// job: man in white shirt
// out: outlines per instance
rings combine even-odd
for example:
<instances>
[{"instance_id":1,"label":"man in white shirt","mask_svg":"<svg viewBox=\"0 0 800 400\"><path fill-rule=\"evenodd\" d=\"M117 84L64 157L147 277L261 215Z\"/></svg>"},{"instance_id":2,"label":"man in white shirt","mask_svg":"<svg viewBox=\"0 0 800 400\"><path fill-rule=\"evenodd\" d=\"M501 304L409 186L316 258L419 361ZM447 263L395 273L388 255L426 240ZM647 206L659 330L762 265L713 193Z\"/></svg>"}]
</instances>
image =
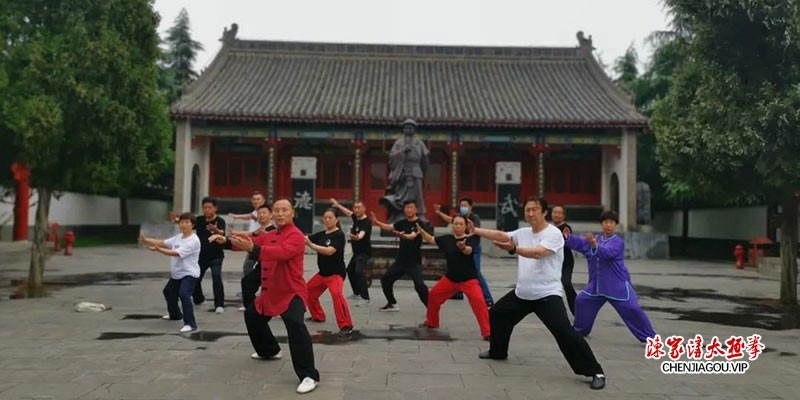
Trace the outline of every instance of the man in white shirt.
<instances>
[{"instance_id":1,"label":"man in white shirt","mask_svg":"<svg viewBox=\"0 0 800 400\"><path fill-rule=\"evenodd\" d=\"M515 325L532 312L536 314L555 338L562 353L576 374L591 377L590 389L602 389L605 385L605 377L586 340L572 328L562 301L564 294L561 279L564 245L563 235L558 229L548 223L545 218L548 212L548 206L546 200L540 197L531 197L526 200L524 208L525 217L530 227L508 232L470 227L474 234L490 239L499 247L518 257L517 286L498 301L490 310L490 349L480 354L479 358L486 359L503 360L507 358L510 338Z\"/></svg>"},{"instance_id":2,"label":"man in white shirt","mask_svg":"<svg viewBox=\"0 0 800 400\"><path fill-rule=\"evenodd\" d=\"M146 238L142 233L139 241L147 245L149 249L171 257L170 279L163 289L163 293L166 301L169 314L161 318L167 320L178 320L183 319L185 325L178 332L183 333L193 332L198 330L193 311L192 294L200 274L199 257L201 246L199 238L193 231L195 216L190 213L184 213L179 216L179 223L180 233L170 238L163 240ZM181 307L178 306L178 298L181 302Z\"/></svg>"}]
</instances>

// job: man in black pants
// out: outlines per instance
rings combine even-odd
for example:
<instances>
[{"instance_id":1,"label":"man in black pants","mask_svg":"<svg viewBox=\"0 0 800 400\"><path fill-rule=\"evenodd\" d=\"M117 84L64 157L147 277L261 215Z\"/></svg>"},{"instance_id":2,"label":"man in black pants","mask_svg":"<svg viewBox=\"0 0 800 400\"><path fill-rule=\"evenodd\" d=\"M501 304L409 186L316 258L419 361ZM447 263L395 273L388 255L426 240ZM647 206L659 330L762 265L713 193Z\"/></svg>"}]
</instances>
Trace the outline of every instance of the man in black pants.
<instances>
[{"instance_id":1,"label":"man in black pants","mask_svg":"<svg viewBox=\"0 0 800 400\"><path fill-rule=\"evenodd\" d=\"M194 304L199 305L205 302L205 298L202 287L202 280L207 270L211 268L214 299L214 308L208 311L214 311L218 314L224 313L224 290L221 272L224 256L223 246L215 242L209 242L210 236L219 231L224 232L226 227L225 221L217 215L217 202L215 198L207 197L202 199L203 215L197 217L195 227L196 233L201 243L201 249L199 257L200 275L198 279L192 296Z\"/></svg>"},{"instance_id":2,"label":"man in black pants","mask_svg":"<svg viewBox=\"0 0 800 400\"><path fill-rule=\"evenodd\" d=\"M371 220L383 230L394 232L400 239L400 243L397 257L381 279L381 285L388 303L379 311L392 312L400 311L393 293L393 286L396 281L405 274L413 280L415 289L422 303L427 306L429 289L425 284L421 267L421 250L422 238L419 234L417 228L418 223L426 232L433 233L433 227L419 219L417 215L417 206L415 200L404 201L404 214L406 218L392 225L378 221L373 211L371 215Z\"/></svg>"},{"instance_id":3,"label":"man in black pants","mask_svg":"<svg viewBox=\"0 0 800 400\"><path fill-rule=\"evenodd\" d=\"M261 285L261 268L257 260L252 260L249 256L245 259L253 263L245 263L251 267L240 281L242 293L243 311L252 304ZM263 204L257 208L257 220L259 224L259 228L250 232L246 231L231 231L231 236L250 236L254 238L276 229L272 223L270 206ZM209 240L222 244L225 249L231 249L231 242L227 238L223 232L211 236Z\"/></svg>"},{"instance_id":4,"label":"man in black pants","mask_svg":"<svg viewBox=\"0 0 800 400\"><path fill-rule=\"evenodd\" d=\"M563 257L564 238L561 232L545 220L548 210L547 201L540 197L532 197L526 200L524 207L526 221L530 224L530 228L521 228L512 232L508 232L470 227L474 234L490 239L498 246L513 255L518 253L518 281L515 288L500 299L490 310L490 350L479 354L479 358L486 359L503 360L507 358L510 338L514 328L524 317L531 313L535 313L554 337L562 353L575 373L592 378L590 388L596 390L605 387L605 377L586 340L572 328L563 305L563 288L560 280Z\"/></svg>"},{"instance_id":5,"label":"man in black pants","mask_svg":"<svg viewBox=\"0 0 800 400\"><path fill-rule=\"evenodd\" d=\"M354 202L352 210L348 209L340 204L336 199L330 198L332 206L342 212L345 216L352 217L353 224L350 230L349 237L352 246L353 254L351 259L347 266L347 273L353 292L352 299L361 298L361 301L355 304L356 307L368 307L371 303L364 271L371 254L371 239L372 223L366 214L366 208L363 202L359 201Z\"/></svg>"},{"instance_id":6,"label":"man in black pants","mask_svg":"<svg viewBox=\"0 0 800 400\"><path fill-rule=\"evenodd\" d=\"M572 282L572 275L574 267L574 257L571 250L565 244L564 251L564 258L562 266L562 272L561 279L569 309L574 317L575 312L575 300L577 295ZM572 232L571 228L565 221L565 209L561 206L554 206L552 209L552 221L556 228L563 233Z\"/></svg>"}]
</instances>

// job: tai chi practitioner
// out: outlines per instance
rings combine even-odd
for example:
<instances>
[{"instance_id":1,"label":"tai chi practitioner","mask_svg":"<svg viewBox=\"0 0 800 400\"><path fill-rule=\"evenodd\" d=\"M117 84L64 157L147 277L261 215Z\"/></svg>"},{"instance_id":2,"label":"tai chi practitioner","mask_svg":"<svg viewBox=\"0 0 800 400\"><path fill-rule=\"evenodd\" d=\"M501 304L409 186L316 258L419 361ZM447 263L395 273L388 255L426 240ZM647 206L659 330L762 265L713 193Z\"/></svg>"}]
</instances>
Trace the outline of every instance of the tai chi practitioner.
<instances>
[{"instance_id":1,"label":"tai chi practitioner","mask_svg":"<svg viewBox=\"0 0 800 400\"><path fill-rule=\"evenodd\" d=\"M564 240L561 232L546 221L548 206L546 200L540 197L532 197L527 199L524 205L525 218L530 226L509 232L469 227L474 233L491 240L499 247L518 257L517 286L496 302L490 310L490 350L479 354L479 358L502 360L507 358L510 338L514 328L524 317L531 313L535 313L554 337L561 351L574 373L592 378L590 389L602 389L605 385L606 378L590 347L584 338L573 329L567 316L563 301L563 288L560 280L563 257Z\"/></svg>"},{"instance_id":2,"label":"tai chi practitioner","mask_svg":"<svg viewBox=\"0 0 800 400\"><path fill-rule=\"evenodd\" d=\"M614 233L619 219L614 211L604 211L601 216L602 235L587 234L583 237L563 231L569 247L585 255L587 259L589 279L587 284L576 299L574 328L580 334L587 335L591 332L594 321L600 309L606 302L610 302L636 339L643 343L656 334L647 316L639 304L631 282L630 274L624 263L624 240Z\"/></svg>"},{"instance_id":3,"label":"tai chi practitioner","mask_svg":"<svg viewBox=\"0 0 800 400\"><path fill-rule=\"evenodd\" d=\"M457 215L451 220L453 233L445 235L434 237L418 226L417 231L426 242L437 245L444 252L447 265L447 272L432 288L429 293L426 321L421 326L432 328L439 328L439 314L442 304L456 292L461 291L466 295L479 326L481 335L487 341L490 335L489 315L478 279L478 274L473 255L474 250L480 243L480 237L467 234L467 218L462 215Z\"/></svg>"},{"instance_id":4,"label":"tai chi practitioner","mask_svg":"<svg viewBox=\"0 0 800 400\"><path fill-rule=\"evenodd\" d=\"M348 335L352 332L353 324L348 304L343 293L344 278L346 273L344 259L345 236L341 229L334 209L330 208L323 213L323 224L326 229L305 238L306 245L317 253L317 260L319 271L307 282L308 290L308 308L311 315L310 320L317 322L324 322L326 318L325 313L320 303L319 298L326 289L331 293L335 315L341 335Z\"/></svg>"}]
</instances>

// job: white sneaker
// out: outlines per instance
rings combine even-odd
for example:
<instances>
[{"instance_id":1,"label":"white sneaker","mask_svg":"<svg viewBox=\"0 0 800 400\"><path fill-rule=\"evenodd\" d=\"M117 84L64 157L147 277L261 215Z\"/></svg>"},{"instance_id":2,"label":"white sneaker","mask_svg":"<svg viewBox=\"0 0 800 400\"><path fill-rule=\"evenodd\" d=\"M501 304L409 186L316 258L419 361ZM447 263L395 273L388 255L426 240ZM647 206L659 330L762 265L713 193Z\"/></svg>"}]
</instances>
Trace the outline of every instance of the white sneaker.
<instances>
[{"instance_id":1,"label":"white sneaker","mask_svg":"<svg viewBox=\"0 0 800 400\"><path fill-rule=\"evenodd\" d=\"M171 320L170 316L167 314L168 315L164 315L160 318L163 320Z\"/></svg>"},{"instance_id":2,"label":"white sneaker","mask_svg":"<svg viewBox=\"0 0 800 400\"><path fill-rule=\"evenodd\" d=\"M357 307L367 307L371 305L371 301L367 299L363 299L361 300L354 305Z\"/></svg>"},{"instance_id":3,"label":"white sneaker","mask_svg":"<svg viewBox=\"0 0 800 400\"><path fill-rule=\"evenodd\" d=\"M178 331L181 333L186 333L193 332L197 331L197 328L194 328L189 325L185 325Z\"/></svg>"},{"instance_id":4,"label":"white sneaker","mask_svg":"<svg viewBox=\"0 0 800 400\"><path fill-rule=\"evenodd\" d=\"M302 380L302 381L297 388L296 392L299 394L305 394L315 390L319 383L311 378L307 377Z\"/></svg>"},{"instance_id":5,"label":"white sneaker","mask_svg":"<svg viewBox=\"0 0 800 400\"><path fill-rule=\"evenodd\" d=\"M246 308L244 306L240 306L238 309L238 311L244 312L245 310L246 312Z\"/></svg>"},{"instance_id":6,"label":"white sneaker","mask_svg":"<svg viewBox=\"0 0 800 400\"><path fill-rule=\"evenodd\" d=\"M282 358L282 351L279 351L278 353L272 356L268 357L264 357L260 356L257 352L252 353L251 356L252 359L263 360L277 360Z\"/></svg>"},{"instance_id":7,"label":"white sneaker","mask_svg":"<svg viewBox=\"0 0 800 400\"><path fill-rule=\"evenodd\" d=\"M216 307L215 309L215 313L217 314L221 314L224 313L224 308L222 307Z\"/></svg>"}]
</instances>

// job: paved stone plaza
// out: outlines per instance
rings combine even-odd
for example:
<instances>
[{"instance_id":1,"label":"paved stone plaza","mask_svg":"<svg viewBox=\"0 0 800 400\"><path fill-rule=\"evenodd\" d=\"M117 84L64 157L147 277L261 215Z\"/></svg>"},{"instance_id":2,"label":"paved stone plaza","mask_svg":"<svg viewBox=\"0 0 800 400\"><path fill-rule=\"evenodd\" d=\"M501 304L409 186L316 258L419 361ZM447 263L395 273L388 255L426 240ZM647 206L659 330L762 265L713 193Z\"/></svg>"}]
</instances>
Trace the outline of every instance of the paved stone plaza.
<instances>
[{"instance_id":1,"label":"paved stone plaza","mask_svg":"<svg viewBox=\"0 0 800 400\"><path fill-rule=\"evenodd\" d=\"M321 375L321 386L304 399L542 399L800 399L797 313L777 314L770 298L778 296L779 281L761 279L753 269L738 271L730 264L677 261L628 261L639 298L661 336L702 334L705 338L762 335L766 350L744 375L663 375L659 369L660 361L644 359L644 347L633 338L609 304L602 309L589 341L609 380L603 391L590 391L587 379L573 374L541 322L533 314L518 325L512 338L508 361L478 360L478 352L487 349L466 301L450 301L442 308L442 328L435 333L415 328L424 318L424 309L408 281L398 281L396 291L401 312L381 313L377 309L385 303L377 281L371 289L372 307L351 309L358 333L349 343L319 331L337 331L328 293L322 297L329 321L308 326L318 342L313 349ZM168 258L134 247L78 248L73 257L54 255L48 263L47 280L56 283L47 298L32 300L8 300L14 290L9 281L27 276L27 262L9 245L0 261L0 399L293 399L298 381L293 373L287 345L281 361L250 360L251 348L235 298L243 253L228 253L225 264L226 294L229 306L221 316L202 308L196 311L200 332L185 337L176 333L182 323L160 320L165 308L161 290L168 276ZM484 258L484 272L496 299L509 291L516 277L515 259ZM96 313L77 313L72 309L80 300L112 305L112 310ZM585 266L580 258L576 260L574 280L579 289L586 281ZM315 273L314 256L306 256L306 277ZM277 336L285 335L283 324L277 319L270 324ZM210 292L210 276L203 282L206 293Z\"/></svg>"}]
</instances>

